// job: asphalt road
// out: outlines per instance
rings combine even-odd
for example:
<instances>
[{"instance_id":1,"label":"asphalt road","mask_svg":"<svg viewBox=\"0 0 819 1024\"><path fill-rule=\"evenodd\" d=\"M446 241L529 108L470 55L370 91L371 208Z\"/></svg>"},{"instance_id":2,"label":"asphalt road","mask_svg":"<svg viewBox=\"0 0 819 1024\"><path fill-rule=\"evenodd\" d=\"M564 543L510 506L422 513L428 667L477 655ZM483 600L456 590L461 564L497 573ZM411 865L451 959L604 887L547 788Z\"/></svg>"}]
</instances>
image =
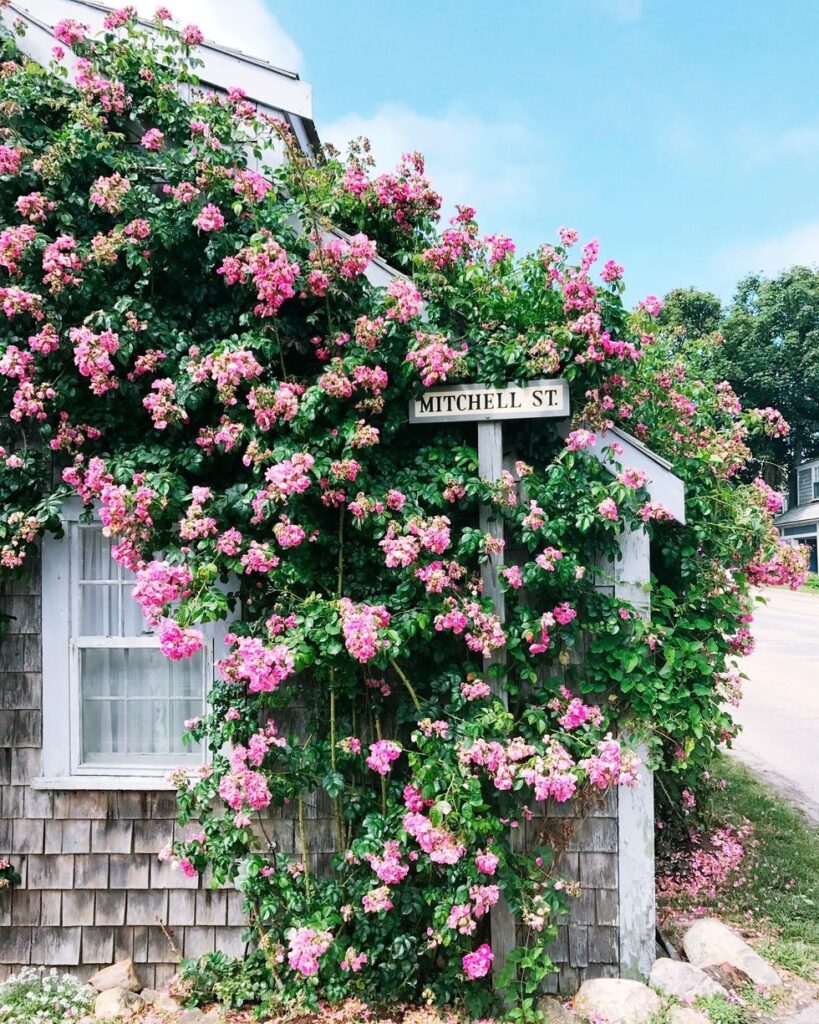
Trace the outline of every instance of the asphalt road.
<instances>
[{"instance_id":1,"label":"asphalt road","mask_svg":"<svg viewBox=\"0 0 819 1024\"><path fill-rule=\"evenodd\" d=\"M734 748L735 754L787 797L801 806L810 817L819 823L819 595L768 588L763 592L769 603L756 609L752 627L757 649L739 667L749 677L744 686L744 700L735 715L744 728Z\"/></svg>"}]
</instances>

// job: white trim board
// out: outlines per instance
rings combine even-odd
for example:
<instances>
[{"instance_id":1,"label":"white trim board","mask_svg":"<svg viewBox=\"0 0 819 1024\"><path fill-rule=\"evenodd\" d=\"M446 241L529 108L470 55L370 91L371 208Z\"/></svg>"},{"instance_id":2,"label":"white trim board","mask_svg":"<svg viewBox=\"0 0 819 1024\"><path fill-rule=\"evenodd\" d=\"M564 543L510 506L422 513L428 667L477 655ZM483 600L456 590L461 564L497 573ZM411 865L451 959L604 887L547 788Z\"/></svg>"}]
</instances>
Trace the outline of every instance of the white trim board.
<instances>
[{"instance_id":1,"label":"white trim board","mask_svg":"<svg viewBox=\"0 0 819 1024\"><path fill-rule=\"evenodd\" d=\"M684 525L686 521L685 504L685 483L673 473L670 463L652 451L630 434L618 428L604 430L598 437L594 445L587 449L609 472L614 473L613 462L619 463L622 467L642 470L647 476L646 488L652 500L661 503L674 517L678 522ZM616 443L622 445L623 451L619 456L604 450Z\"/></svg>"},{"instance_id":2,"label":"white trim board","mask_svg":"<svg viewBox=\"0 0 819 1024\"><path fill-rule=\"evenodd\" d=\"M204 63L197 76L204 82L225 90L232 86L243 88L250 100L281 110L298 118L312 120L312 89L309 83L301 81L295 72L280 69L259 59L219 45L212 41L207 41L197 49ZM14 0L6 9L11 15L21 17L28 25L28 34L17 43L31 58L44 65L51 59L51 48L57 43L50 28L63 18L73 18L89 25L92 31L101 30L105 15L114 8L82 0ZM77 58L69 48L62 44L67 53L65 65L72 70ZM140 21L150 32L150 22Z\"/></svg>"}]
</instances>

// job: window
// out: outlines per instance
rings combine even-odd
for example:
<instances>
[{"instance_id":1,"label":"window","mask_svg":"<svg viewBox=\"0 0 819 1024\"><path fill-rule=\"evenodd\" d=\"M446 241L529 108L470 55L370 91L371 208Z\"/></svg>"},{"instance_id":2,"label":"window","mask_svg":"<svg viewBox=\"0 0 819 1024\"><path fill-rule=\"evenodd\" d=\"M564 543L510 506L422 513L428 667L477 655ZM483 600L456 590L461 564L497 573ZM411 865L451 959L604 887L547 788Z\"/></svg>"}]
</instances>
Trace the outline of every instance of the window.
<instances>
[{"instance_id":1,"label":"window","mask_svg":"<svg viewBox=\"0 0 819 1024\"><path fill-rule=\"evenodd\" d=\"M134 576L111 559L111 544L98 524L79 523L80 507L66 506L64 539L45 538L43 546L43 783L63 781L87 788L105 784L122 788L161 788L168 770L182 765L194 769L205 757L200 745L183 744L184 722L203 713L206 692L214 671L214 643L225 635L226 621L206 630L206 645L192 658L174 662L164 657L152 629L146 626L132 594Z\"/></svg>"},{"instance_id":2,"label":"window","mask_svg":"<svg viewBox=\"0 0 819 1024\"><path fill-rule=\"evenodd\" d=\"M801 506L807 504L811 501L812 487L812 470L809 468L798 470L797 477L797 499L796 504Z\"/></svg>"},{"instance_id":3,"label":"window","mask_svg":"<svg viewBox=\"0 0 819 1024\"><path fill-rule=\"evenodd\" d=\"M819 462L812 462L799 468L797 472L797 505L801 506L819 500Z\"/></svg>"}]
</instances>

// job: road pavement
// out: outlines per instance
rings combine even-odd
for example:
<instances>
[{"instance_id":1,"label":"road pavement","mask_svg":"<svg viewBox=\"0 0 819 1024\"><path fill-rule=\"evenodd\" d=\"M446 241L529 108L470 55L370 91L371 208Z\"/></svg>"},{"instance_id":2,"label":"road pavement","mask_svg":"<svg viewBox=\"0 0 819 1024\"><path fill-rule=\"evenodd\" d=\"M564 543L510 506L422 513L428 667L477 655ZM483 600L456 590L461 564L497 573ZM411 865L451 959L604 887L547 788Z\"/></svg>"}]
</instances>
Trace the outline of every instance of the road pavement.
<instances>
[{"instance_id":1,"label":"road pavement","mask_svg":"<svg viewBox=\"0 0 819 1024\"><path fill-rule=\"evenodd\" d=\"M800 805L807 814L819 824L819 595L768 588L763 592L769 604L756 608L752 628L757 648L739 667L749 677L744 686L744 699L735 716L744 728L733 750L736 755L785 796Z\"/></svg>"}]
</instances>

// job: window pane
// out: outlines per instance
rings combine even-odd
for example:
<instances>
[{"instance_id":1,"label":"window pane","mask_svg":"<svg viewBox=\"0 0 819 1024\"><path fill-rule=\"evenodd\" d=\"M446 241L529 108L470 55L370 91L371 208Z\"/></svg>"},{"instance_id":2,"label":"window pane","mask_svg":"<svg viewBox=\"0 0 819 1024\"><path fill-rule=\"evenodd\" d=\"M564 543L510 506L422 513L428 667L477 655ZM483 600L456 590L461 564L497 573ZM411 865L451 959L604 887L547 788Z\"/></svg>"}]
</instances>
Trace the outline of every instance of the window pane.
<instances>
[{"instance_id":1,"label":"window pane","mask_svg":"<svg viewBox=\"0 0 819 1024\"><path fill-rule=\"evenodd\" d=\"M167 660L157 648L127 649L109 649L86 648L81 651L82 737L83 763L110 764L134 763L172 766L180 760L199 759L199 747L182 745L184 721L203 713L203 651L189 659L178 662Z\"/></svg>"},{"instance_id":2,"label":"window pane","mask_svg":"<svg viewBox=\"0 0 819 1024\"><path fill-rule=\"evenodd\" d=\"M185 722L201 715L203 711L203 703L201 699L197 700L175 700L170 703L170 724L172 743L174 752L181 753L188 751L197 751L201 749L199 744L187 745L183 743L182 738L185 728Z\"/></svg>"},{"instance_id":3,"label":"window pane","mask_svg":"<svg viewBox=\"0 0 819 1024\"><path fill-rule=\"evenodd\" d=\"M81 580L118 580L118 567L111 557L111 540L103 536L102 527L92 527L80 526L79 532L81 551Z\"/></svg>"},{"instance_id":4,"label":"window pane","mask_svg":"<svg viewBox=\"0 0 819 1024\"><path fill-rule=\"evenodd\" d=\"M161 701L138 700L128 703L127 740L128 751L133 754L138 753L141 758L148 754L156 755L157 759L171 767L179 756L189 754L200 748L183 744L184 723L202 712L202 701Z\"/></svg>"},{"instance_id":5,"label":"window pane","mask_svg":"<svg viewBox=\"0 0 819 1024\"><path fill-rule=\"evenodd\" d=\"M83 708L83 741L84 761L97 763L102 762L112 762L121 758L125 751L125 726L126 714L124 701L99 699L85 702Z\"/></svg>"},{"instance_id":6,"label":"window pane","mask_svg":"<svg viewBox=\"0 0 819 1024\"><path fill-rule=\"evenodd\" d=\"M145 622L139 605L133 597L133 587L124 586L121 592L123 631L124 636L137 636L153 632Z\"/></svg>"},{"instance_id":7,"label":"window pane","mask_svg":"<svg viewBox=\"0 0 819 1024\"><path fill-rule=\"evenodd\" d=\"M202 656L201 652L191 658L174 662L168 659L157 649L142 649L124 651L127 668L129 698L138 699L164 697L179 699L201 699L202 689Z\"/></svg>"},{"instance_id":8,"label":"window pane","mask_svg":"<svg viewBox=\"0 0 819 1024\"><path fill-rule=\"evenodd\" d=\"M120 588L118 584L81 583L80 588L81 613L80 618L80 636L120 636L119 613Z\"/></svg>"},{"instance_id":9,"label":"window pane","mask_svg":"<svg viewBox=\"0 0 819 1024\"><path fill-rule=\"evenodd\" d=\"M108 648L90 648L81 650L81 672L83 684L83 697L87 700L92 700L116 698L126 699L126 677L127 659L122 655L131 653Z\"/></svg>"}]
</instances>

